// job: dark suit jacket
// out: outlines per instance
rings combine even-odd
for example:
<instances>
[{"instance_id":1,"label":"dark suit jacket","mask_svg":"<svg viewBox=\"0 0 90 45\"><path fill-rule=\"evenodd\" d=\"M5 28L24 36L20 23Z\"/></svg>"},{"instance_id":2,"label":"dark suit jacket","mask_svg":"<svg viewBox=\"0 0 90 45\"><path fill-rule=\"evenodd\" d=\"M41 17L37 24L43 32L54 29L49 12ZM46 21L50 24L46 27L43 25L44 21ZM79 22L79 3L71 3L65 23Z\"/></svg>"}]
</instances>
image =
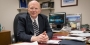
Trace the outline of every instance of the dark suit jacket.
<instances>
[{"instance_id":1,"label":"dark suit jacket","mask_svg":"<svg viewBox=\"0 0 90 45\"><path fill-rule=\"evenodd\" d=\"M23 14L18 16L18 22L17 27L18 25L17 30L17 35L19 40L22 41L26 41L27 42L31 40L31 38L34 34L33 26L32 25L32 21L29 14L27 13L23 13ZM46 32L49 37L49 39L52 38L52 31L49 25L48 21L47 16L43 15L44 14L39 14L38 16L39 30L40 34L44 32L45 30Z\"/></svg>"}]
</instances>

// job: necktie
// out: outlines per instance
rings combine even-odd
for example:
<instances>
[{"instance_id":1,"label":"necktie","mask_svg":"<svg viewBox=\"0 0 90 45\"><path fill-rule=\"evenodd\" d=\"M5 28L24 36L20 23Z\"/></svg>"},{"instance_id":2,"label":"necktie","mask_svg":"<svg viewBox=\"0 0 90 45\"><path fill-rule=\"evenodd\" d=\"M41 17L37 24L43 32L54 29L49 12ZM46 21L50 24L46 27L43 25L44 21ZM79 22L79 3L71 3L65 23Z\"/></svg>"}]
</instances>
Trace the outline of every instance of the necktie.
<instances>
[{"instance_id":1,"label":"necktie","mask_svg":"<svg viewBox=\"0 0 90 45\"><path fill-rule=\"evenodd\" d=\"M39 35L39 29L36 23L36 20L34 20L33 25L34 33L36 36Z\"/></svg>"}]
</instances>

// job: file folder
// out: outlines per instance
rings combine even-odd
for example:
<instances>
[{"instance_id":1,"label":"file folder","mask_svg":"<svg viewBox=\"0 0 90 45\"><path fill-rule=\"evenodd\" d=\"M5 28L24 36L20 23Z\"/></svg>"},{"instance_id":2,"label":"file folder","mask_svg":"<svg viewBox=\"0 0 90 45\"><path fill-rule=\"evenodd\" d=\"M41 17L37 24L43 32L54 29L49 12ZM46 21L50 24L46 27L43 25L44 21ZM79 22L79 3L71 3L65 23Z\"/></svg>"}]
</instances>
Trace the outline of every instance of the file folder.
<instances>
[{"instance_id":1,"label":"file folder","mask_svg":"<svg viewBox=\"0 0 90 45\"><path fill-rule=\"evenodd\" d=\"M86 45L85 41L81 41L71 40L62 40L62 41L58 43L61 45Z\"/></svg>"}]
</instances>

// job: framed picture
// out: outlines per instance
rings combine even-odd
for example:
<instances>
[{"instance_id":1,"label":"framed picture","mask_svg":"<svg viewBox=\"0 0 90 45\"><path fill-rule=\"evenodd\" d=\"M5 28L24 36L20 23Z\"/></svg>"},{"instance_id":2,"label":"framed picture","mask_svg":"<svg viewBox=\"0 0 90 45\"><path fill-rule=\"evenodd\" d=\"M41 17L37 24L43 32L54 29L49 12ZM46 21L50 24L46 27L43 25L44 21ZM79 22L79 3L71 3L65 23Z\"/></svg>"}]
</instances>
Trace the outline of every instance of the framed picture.
<instances>
[{"instance_id":1,"label":"framed picture","mask_svg":"<svg viewBox=\"0 0 90 45\"><path fill-rule=\"evenodd\" d=\"M61 0L61 7L65 7L72 6L77 6L78 4L78 0Z\"/></svg>"},{"instance_id":2,"label":"framed picture","mask_svg":"<svg viewBox=\"0 0 90 45\"><path fill-rule=\"evenodd\" d=\"M49 7L49 3L48 2L44 2L41 4L41 8L48 8Z\"/></svg>"},{"instance_id":3,"label":"framed picture","mask_svg":"<svg viewBox=\"0 0 90 45\"><path fill-rule=\"evenodd\" d=\"M82 22L82 18L81 14L67 14L66 17L67 21L68 20L67 24L70 26L71 26L72 29L76 29L80 30L80 29Z\"/></svg>"}]
</instances>

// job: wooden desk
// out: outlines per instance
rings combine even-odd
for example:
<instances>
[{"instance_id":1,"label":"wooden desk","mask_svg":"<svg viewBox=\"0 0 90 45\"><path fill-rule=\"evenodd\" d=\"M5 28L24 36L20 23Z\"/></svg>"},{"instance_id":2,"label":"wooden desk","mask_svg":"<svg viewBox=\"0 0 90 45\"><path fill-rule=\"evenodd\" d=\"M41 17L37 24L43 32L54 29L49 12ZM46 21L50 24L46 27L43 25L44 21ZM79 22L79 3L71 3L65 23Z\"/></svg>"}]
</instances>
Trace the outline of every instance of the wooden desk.
<instances>
[{"instance_id":1,"label":"wooden desk","mask_svg":"<svg viewBox=\"0 0 90 45\"><path fill-rule=\"evenodd\" d=\"M69 34L66 32L57 32L59 33L54 33L52 39L53 40L59 40L55 37L59 36L63 36L64 35L65 36ZM41 45L56 45L54 44L38 44ZM86 45L90 45L90 44L86 44ZM12 45L12 44L11 43L11 45Z\"/></svg>"},{"instance_id":2,"label":"wooden desk","mask_svg":"<svg viewBox=\"0 0 90 45\"><path fill-rule=\"evenodd\" d=\"M2 30L0 33L0 45L6 45L11 44L11 32L10 31Z\"/></svg>"},{"instance_id":3,"label":"wooden desk","mask_svg":"<svg viewBox=\"0 0 90 45\"><path fill-rule=\"evenodd\" d=\"M57 32L59 33L54 33L52 39L53 40L58 40L57 37L58 36L63 36L64 35L65 36L69 34L66 32ZM38 44L41 45L49 45L47 44ZM54 44L48 44L51 45L56 45ZM90 44L86 44L86 45L90 45Z\"/></svg>"}]
</instances>

